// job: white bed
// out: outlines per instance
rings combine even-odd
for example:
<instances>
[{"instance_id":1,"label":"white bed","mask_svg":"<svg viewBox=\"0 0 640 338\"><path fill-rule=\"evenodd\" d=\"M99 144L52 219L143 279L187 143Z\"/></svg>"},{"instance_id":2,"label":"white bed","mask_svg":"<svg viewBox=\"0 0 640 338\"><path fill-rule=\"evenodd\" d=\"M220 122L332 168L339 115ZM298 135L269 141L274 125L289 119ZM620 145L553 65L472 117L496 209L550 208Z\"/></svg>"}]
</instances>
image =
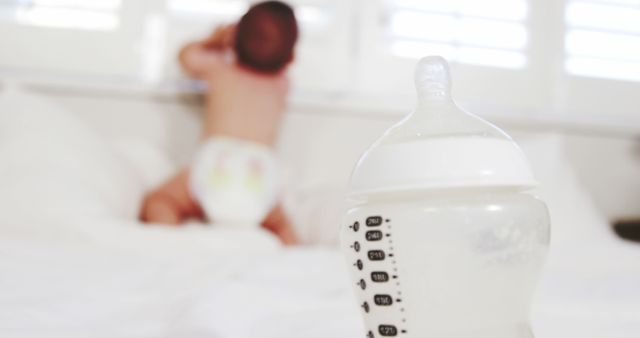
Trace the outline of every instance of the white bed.
<instances>
[{"instance_id":1,"label":"white bed","mask_svg":"<svg viewBox=\"0 0 640 338\"><path fill-rule=\"evenodd\" d=\"M0 92L0 337L171 337L266 338L361 337L365 336L342 258L334 247L342 208L342 190L357 154L388 124L389 120L352 116L292 113L287 120L279 147L283 162L288 165L285 201L307 246L283 250L270 235L259 232L231 232L194 224L179 228L141 225L135 221L139 200L144 191L170 174L178 162L186 160L196 138L197 118L181 108L174 112L163 103L77 97L72 98L12 89ZM561 135L522 135L518 137L541 183L539 194L548 202L552 215L553 239L550 257L533 312L536 338L634 338L640 336L640 248L616 239L563 158ZM180 116L182 123L166 122L175 115Z\"/></svg>"}]
</instances>

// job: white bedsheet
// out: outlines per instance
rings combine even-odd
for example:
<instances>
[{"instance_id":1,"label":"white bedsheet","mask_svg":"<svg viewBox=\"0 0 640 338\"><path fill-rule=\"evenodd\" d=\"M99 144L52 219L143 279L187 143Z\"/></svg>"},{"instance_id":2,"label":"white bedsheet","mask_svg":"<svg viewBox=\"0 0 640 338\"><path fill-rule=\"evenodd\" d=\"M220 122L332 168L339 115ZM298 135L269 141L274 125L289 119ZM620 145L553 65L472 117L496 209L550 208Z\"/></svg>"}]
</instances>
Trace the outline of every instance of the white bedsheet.
<instances>
[{"instance_id":1,"label":"white bedsheet","mask_svg":"<svg viewBox=\"0 0 640 338\"><path fill-rule=\"evenodd\" d=\"M353 296L344 261L337 251L319 248L279 249L267 246L249 253L241 249L217 250L195 249L188 243L166 247L150 245L141 240L136 248L118 244L96 243L92 245L4 238L0 240L0 333L2 337L144 337L293 338L351 338L364 336L359 310ZM576 275L547 271L547 276L537 297L533 315L537 338L633 338L640 332L639 297L637 291L640 279L629 279L628 274ZM243 238L227 238L236 241Z\"/></svg>"},{"instance_id":2,"label":"white bedsheet","mask_svg":"<svg viewBox=\"0 0 640 338\"><path fill-rule=\"evenodd\" d=\"M211 253L184 251L174 246L171 253L155 254L159 248L135 252L125 249L16 240L12 241L2 240L0 244L0 291L0 332L3 337L219 337L228 338L261 337L330 337L343 338L363 336L357 307L353 302L342 259L337 253L320 249L266 250L260 253L226 252Z\"/></svg>"},{"instance_id":3,"label":"white bedsheet","mask_svg":"<svg viewBox=\"0 0 640 338\"><path fill-rule=\"evenodd\" d=\"M63 337L306 338L351 338L364 336L359 310L354 300L342 257L333 249L313 248L281 249L272 236L262 232L234 232L196 225L179 228L144 226L134 221L141 193L171 172L171 166L159 153L143 144L131 143L115 146L101 139L95 132L49 102L35 102L24 96L12 94L0 101L0 337ZM574 188L573 178L564 170L550 166L551 179L545 178L543 169L535 171L550 190L540 192L551 207L554 244L533 313L536 338L637 338L640 334L640 257L638 247L623 244L606 233L603 220ZM331 234L337 230L336 221L324 220L313 229ZM557 159L545 157L533 163L555 163ZM316 192L309 192L309 205L315 204ZM329 193L321 199L334 201L339 196ZM537 153L549 155L546 147Z\"/></svg>"}]
</instances>

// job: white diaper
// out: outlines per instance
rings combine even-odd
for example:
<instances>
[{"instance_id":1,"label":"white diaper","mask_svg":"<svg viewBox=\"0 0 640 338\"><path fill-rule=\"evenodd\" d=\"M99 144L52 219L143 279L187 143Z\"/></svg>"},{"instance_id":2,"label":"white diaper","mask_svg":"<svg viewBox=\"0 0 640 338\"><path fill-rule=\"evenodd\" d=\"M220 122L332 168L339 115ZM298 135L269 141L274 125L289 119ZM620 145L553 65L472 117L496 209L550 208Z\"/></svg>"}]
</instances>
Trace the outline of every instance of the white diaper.
<instances>
[{"instance_id":1,"label":"white diaper","mask_svg":"<svg viewBox=\"0 0 640 338\"><path fill-rule=\"evenodd\" d=\"M277 166L272 150L265 145L233 138L217 137L209 139L199 147L192 164L189 184L192 195L201 205L209 220L217 225L250 226L257 226L274 206L276 199L278 182L277 177Z\"/></svg>"}]
</instances>

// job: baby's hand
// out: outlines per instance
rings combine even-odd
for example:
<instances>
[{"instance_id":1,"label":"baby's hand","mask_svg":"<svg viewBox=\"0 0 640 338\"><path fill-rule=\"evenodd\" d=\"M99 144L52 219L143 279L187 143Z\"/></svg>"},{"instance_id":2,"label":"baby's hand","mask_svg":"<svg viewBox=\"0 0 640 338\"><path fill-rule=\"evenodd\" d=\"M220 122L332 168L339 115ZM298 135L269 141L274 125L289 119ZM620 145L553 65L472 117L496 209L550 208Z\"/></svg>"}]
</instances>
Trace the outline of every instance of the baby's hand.
<instances>
[{"instance_id":1,"label":"baby's hand","mask_svg":"<svg viewBox=\"0 0 640 338\"><path fill-rule=\"evenodd\" d=\"M216 72L216 69L226 64L224 54L232 48L235 35L235 25L219 26L208 38L200 41L196 41L186 44L180 51L178 55L178 60L184 71L190 76L201 79L205 79L209 73Z\"/></svg>"},{"instance_id":2,"label":"baby's hand","mask_svg":"<svg viewBox=\"0 0 640 338\"><path fill-rule=\"evenodd\" d=\"M225 25L219 26L206 40L202 41L202 45L206 48L217 49L223 49L230 48L234 45L236 25L234 23L229 25Z\"/></svg>"}]
</instances>

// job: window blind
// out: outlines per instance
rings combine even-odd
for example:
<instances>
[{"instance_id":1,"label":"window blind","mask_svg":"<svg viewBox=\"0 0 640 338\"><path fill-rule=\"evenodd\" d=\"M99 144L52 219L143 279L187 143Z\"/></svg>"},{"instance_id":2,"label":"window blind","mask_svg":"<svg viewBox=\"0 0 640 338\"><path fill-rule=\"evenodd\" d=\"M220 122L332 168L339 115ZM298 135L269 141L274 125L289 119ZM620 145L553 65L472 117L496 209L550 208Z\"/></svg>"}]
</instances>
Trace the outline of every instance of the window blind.
<instances>
[{"instance_id":1,"label":"window blind","mask_svg":"<svg viewBox=\"0 0 640 338\"><path fill-rule=\"evenodd\" d=\"M14 23L24 25L48 27L68 28L90 30L113 30L119 25L119 11L122 4L122 0L10 0L0 1L0 21L7 23Z\"/></svg>"},{"instance_id":2,"label":"window blind","mask_svg":"<svg viewBox=\"0 0 640 338\"><path fill-rule=\"evenodd\" d=\"M636 0L569 0L567 4L565 16L566 20L565 51L566 51L565 68L569 74L583 76L624 80L640 81L640 1Z\"/></svg>"},{"instance_id":3,"label":"window blind","mask_svg":"<svg viewBox=\"0 0 640 338\"><path fill-rule=\"evenodd\" d=\"M443 1L387 0L389 18L387 32L390 51L395 55L414 58L432 54L439 54L453 61L464 63L507 68L522 68L526 63L527 30L525 24L527 17L527 4L525 0L488 0L484 1L464 0Z\"/></svg>"}]
</instances>

